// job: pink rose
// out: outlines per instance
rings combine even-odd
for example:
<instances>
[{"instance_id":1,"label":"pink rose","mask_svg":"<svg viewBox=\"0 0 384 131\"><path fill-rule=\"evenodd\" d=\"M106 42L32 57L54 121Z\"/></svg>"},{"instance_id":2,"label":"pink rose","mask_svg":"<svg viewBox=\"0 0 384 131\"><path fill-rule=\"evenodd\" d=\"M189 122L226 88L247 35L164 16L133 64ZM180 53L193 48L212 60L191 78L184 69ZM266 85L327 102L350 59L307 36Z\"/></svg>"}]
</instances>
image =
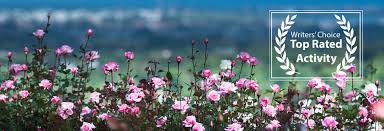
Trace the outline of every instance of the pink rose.
<instances>
[{"instance_id":1,"label":"pink rose","mask_svg":"<svg viewBox=\"0 0 384 131\"><path fill-rule=\"evenodd\" d=\"M173 109L178 111L185 112L186 112L189 107L188 103L185 99L184 101L174 101L174 104L172 106Z\"/></svg>"},{"instance_id":2,"label":"pink rose","mask_svg":"<svg viewBox=\"0 0 384 131\"><path fill-rule=\"evenodd\" d=\"M21 66L23 70L23 71L27 71L28 70L28 66L26 64L22 64Z\"/></svg>"},{"instance_id":3,"label":"pink rose","mask_svg":"<svg viewBox=\"0 0 384 131\"><path fill-rule=\"evenodd\" d=\"M227 94L231 93L235 93L238 88L232 83L230 82L221 82L221 83L218 87L218 88L221 92L222 93Z\"/></svg>"},{"instance_id":4,"label":"pink rose","mask_svg":"<svg viewBox=\"0 0 384 131\"><path fill-rule=\"evenodd\" d=\"M368 97L373 97L378 95L377 92L378 89L375 84L370 83L370 84L365 85L365 88L363 90L364 94L365 92Z\"/></svg>"},{"instance_id":5,"label":"pink rose","mask_svg":"<svg viewBox=\"0 0 384 131\"><path fill-rule=\"evenodd\" d=\"M272 124L267 124L265 128L266 131L273 131L274 128Z\"/></svg>"},{"instance_id":6,"label":"pink rose","mask_svg":"<svg viewBox=\"0 0 384 131\"><path fill-rule=\"evenodd\" d=\"M277 110L280 111L284 111L284 105L281 103L280 102L277 106Z\"/></svg>"},{"instance_id":7,"label":"pink rose","mask_svg":"<svg viewBox=\"0 0 384 131\"><path fill-rule=\"evenodd\" d=\"M91 113L93 111L88 107L83 107L80 114L82 116L86 115Z\"/></svg>"},{"instance_id":8,"label":"pink rose","mask_svg":"<svg viewBox=\"0 0 384 131\"><path fill-rule=\"evenodd\" d=\"M163 79L156 77L154 77L151 79L155 87L155 89L157 89L161 87L164 87L166 83L165 82Z\"/></svg>"},{"instance_id":9,"label":"pink rose","mask_svg":"<svg viewBox=\"0 0 384 131\"><path fill-rule=\"evenodd\" d=\"M119 65L115 62L109 62L105 64L104 64L103 68L104 72L110 73L108 72L114 72L118 71L119 67Z\"/></svg>"},{"instance_id":10,"label":"pink rose","mask_svg":"<svg viewBox=\"0 0 384 131\"><path fill-rule=\"evenodd\" d=\"M241 54L237 55L237 59L243 62L245 62L249 60L251 56L250 57L249 53L245 52L241 52L239 53Z\"/></svg>"},{"instance_id":11,"label":"pink rose","mask_svg":"<svg viewBox=\"0 0 384 131\"><path fill-rule=\"evenodd\" d=\"M72 47L71 47L67 45L62 45L60 48L61 52L61 55L67 55L73 52L73 51Z\"/></svg>"},{"instance_id":12,"label":"pink rose","mask_svg":"<svg viewBox=\"0 0 384 131\"><path fill-rule=\"evenodd\" d=\"M319 88L321 90L319 91L330 93L332 91L332 87L329 86L331 85L325 84L321 84Z\"/></svg>"},{"instance_id":13,"label":"pink rose","mask_svg":"<svg viewBox=\"0 0 384 131\"><path fill-rule=\"evenodd\" d=\"M245 87L246 83L246 81L249 81L245 78L241 78L236 82L236 86L240 88L241 88Z\"/></svg>"},{"instance_id":14,"label":"pink rose","mask_svg":"<svg viewBox=\"0 0 384 131\"><path fill-rule=\"evenodd\" d=\"M62 56L63 53L61 49L60 48L56 48L58 49L55 49L55 55L58 56Z\"/></svg>"},{"instance_id":15,"label":"pink rose","mask_svg":"<svg viewBox=\"0 0 384 131\"><path fill-rule=\"evenodd\" d=\"M196 117L194 116L187 116L185 120L182 122L184 127L192 127L195 123L196 125Z\"/></svg>"},{"instance_id":16,"label":"pink rose","mask_svg":"<svg viewBox=\"0 0 384 131\"><path fill-rule=\"evenodd\" d=\"M130 61L134 59L134 53L132 51L128 51L124 53L124 55L128 61Z\"/></svg>"},{"instance_id":17,"label":"pink rose","mask_svg":"<svg viewBox=\"0 0 384 131\"><path fill-rule=\"evenodd\" d=\"M74 103L70 102L62 102L60 106L59 106L57 110L58 114L62 119L66 119L70 116L74 114L73 113Z\"/></svg>"},{"instance_id":18,"label":"pink rose","mask_svg":"<svg viewBox=\"0 0 384 131\"><path fill-rule=\"evenodd\" d=\"M262 98L260 102L260 105L263 107L267 106L270 102L269 98L266 96Z\"/></svg>"},{"instance_id":19,"label":"pink rose","mask_svg":"<svg viewBox=\"0 0 384 131\"><path fill-rule=\"evenodd\" d=\"M179 63L182 61L182 57L180 56L176 56L176 62Z\"/></svg>"},{"instance_id":20,"label":"pink rose","mask_svg":"<svg viewBox=\"0 0 384 131\"><path fill-rule=\"evenodd\" d=\"M281 126L279 121L277 120L272 120L270 124L275 128L279 128Z\"/></svg>"},{"instance_id":21,"label":"pink rose","mask_svg":"<svg viewBox=\"0 0 384 131\"><path fill-rule=\"evenodd\" d=\"M140 108L136 106L131 108L130 109L131 116L132 115L138 116L140 113Z\"/></svg>"},{"instance_id":22,"label":"pink rose","mask_svg":"<svg viewBox=\"0 0 384 131\"><path fill-rule=\"evenodd\" d=\"M332 129L332 128L336 128L336 127L338 123L334 117L330 116L327 117L326 117L322 120L322 124L324 127Z\"/></svg>"},{"instance_id":23,"label":"pink rose","mask_svg":"<svg viewBox=\"0 0 384 131\"><path fill-rule=\"evenodd\" d=\"M20 74L21 72L26 70L24 69L26 68L22 68L24 67L18 64L12 64L9 68L10 75L11 74L15 76L21 75Z\"/></svg>"},{"instance_id":24,"label":"pink rose","mask_svg":"<svg viewBox=\"0 0 384 131\"><path fill-rule=\"evenodd\" d=\"M119 106L118 107L118 112L124 113L128 113L130 109L130 108L127 104L123 104Z\"/></svg>"},{"instance_id":25,"label":"pink rose","mask_svg":"<svg viewBox=\"0 0 384 131\"><path fill-rule=\"evenodd\" d=\"M78 68L77 67L74 67L70 68L70 72L74 75L77 75L78 73Z\"/></svg>"},{"instance_id":26,"label":"pink rose","mask_svg":"<svg viewBox=\"0 0 384 131\"><path fill-rule=\"evenodd\" d=\"M344 66L344 68L343 69L347 72L354 73L356 70L356 65L355 64L352 64Z\"/></svg>"},{"instance_id":27,"label":"pink rose","mask_svg":"<svg viewBox=\"0 0 384 131\"><path fill-rule=\"evenodd\" d=\"M246 81L246 87L256 92L257 93L259 89L259 85L253 80L250 80Z\"/></svg>"},{"instance_id":28,"label":"pink rose","mask_svg":"<svg viewBox=\"0 0 384 131\"><path fill-rule=\"evenodd\" d=\"M96 128L94 124L93 123L83 122L83 125L80 127L81 131L91 131Z\"/></svg>"},{"instance_id":29,"label":"pink rose","mask_svg":"<svg viewBox=\"0 0 384 131\"><path fill-rule=\"evenodd\" d=\"M315 122L313 119L309 119L308 122L306 119L305 124L305 126L306 124L308 128L313 129L314 128L316 123Z\"/></svg>"},{"instance_id":30,"label":"pink rose","mask_svg":"<svg viewBox=\"0 0 384 131\"><path fill-rule=\"evenodd\" d=\"M27 98L29 96L29 92L26 90L21 90L20 92L19 90L19 95L23 98Z\"/></svg>"},{"instance_id":31,"label":"pink rose","mask_svg":"<svg viewBox=\"0 0 384 131\"><path fill-rule=\"evenodd\" d=\"M271 117L275 117L277 112L277 109L270 105L266 105L268 106L262 107L262 112L264 112L267 116Z\"/></svg>"},{"instance_id":32,"label":"pink rose","mask_svg":"<svg viewBox=\"0 0 384 131\"><path fill-rule=\"evenodd\" d=\"M230 124L223 130L228 131L243 131L243 129L239 123L233 123L231 124Z\"/></svg>"},{"instance_id":33,"label":"pink rose","mask_svg":"<svg viewBox=\"0 0 384 131\"><path fill-rule=\"evenodd\" d=\"M167 121L167 117L161 117L157 119L156 120L156 127L161 127L165 125Z\"/></svg>"},{"instance_id":34,"label":"pink rose","mask_svg":"<svg viewBox=\"0 0 384 131\"><path fill-rule=\"evenodd\" d=\"M216 102L220 100L220 94L216 91L213 90L211 91L207 94L207 98L211 101Z\"/></svg>"},{"instance_id":35,"label":"pink rose","mask_svg":"<svg viewBox=\"0 0 384 131\"><path fill-rule=\"evenodd\" d=\"M330 104L334 102L335 102L335 100L333 96L329 95L323 95L317 98L317 102L323 104Z\"/></svg>"},{"instance_id":36,"label":"pink rose","mask_svg":"<svg viewBox=\"0 0 384 131\"><path fill-rule=\"evenodd\" d=\"M36 38L41 39L42 39L45 33L44 30L40 29L37 29L36 31L32 33Z\"/></svg>"},{"instance_id":37,"label":"pink rose","mask_svg":"<svg viewBox=\"0 0 384 131\"><path fill-rule=\"evenodd\" d=\"M57 96L53 96L51 99L52 104L55 104L59 102L60 100L61 99Z\"/></svg>"},{"instance_id":38,"label":"pink rose","mask_svg":"<svg viewBox=\"0 0 384 131\"><path fill-rule=\"evenodd\" d=\"M211 70L207 69L204 69L202 72L202 77L207 78L209 78L212 74Z\"/></svg>"},{"instance_id":39,"label":"pink rose","mask_svg":"<svg viewBox=\"0 0 384 131\"><path fill-rule=\"evenodd\" d=\"M103 113L98 116L97 117L103 120L109 120L110 117L111 119L111 116L110 115L106 113Z\"/></svg>"},{"instance_id":40,"label":"pink rose","mask_svg":"<svg viewBox=\"0 0 384 131\"><path fill-rule=\"evenodd\" d=\"M311 88L317 88L317 86L322 84L323 82L324 81L320 78L314 78L309 81L308 82L307 86Z\"/></svg>"},{"instance_id":41,"label":"pink rose","mask_svg":"<svg viewBox=\"0 0 384 131\"><path fill-rule=\"evenodd\" d=\"M338 81L342 80L346 81L344 80L348 80L348 77L346 73L342 71L338 71L334 73L333 74L333 78Z\"/></svg>"},{"instance_id":42,"label":"pink rose","mask_svg":"<svg viewBox=\"0 0 384 131\"><path fill-rule=\"evenodd\" d=\"M311 111L308 109L302 109L301 113L304 117L308 118L311 114Z\"/></svg>"},{"instance_id":43,"label":"pink rose","mask_svg":"<svg viewBox=\"0 0 384 131\"><path fill-rule=\"evenodd\" d=\"M14 83L15 85L15 81L11 80L8 80L4 81L1 85L0 89L14 89L15 88Z\"/></svg>"},{"instance_id":44,"label":"pink rose","mask_svg":"<svg viewBox=\"0 0 384 131\"><path fill-rule=\"evenodd\" d=\"M252 66L254 66L258 64L258 61L256 57L252 57L248 59L247 62L249 64Z\"/></svg>"},{"instance_id":45,"label":"pink rose","mask_svg":"<svg viewBox=\"0 0 384 131\"><path fill-rule=\"evenodd\" d=\"M203 125L204 124L198 123L194 124L194 126L192 127L192 131L204 131L205 129Z\"/></svg>"},{"instance_id":46,"label":"pink rose","mask_svg":"<svg viewBox=\"0 0 384 131\"><path fill-rule=\"evenodd\" d=\"M273 92L274 93L278 93L280 89L280 88L278 84L275 84L271 86L271 88Z\"/></svg>"},{"instance_id":47,"label":"pink rose","mask_svg":"<svg viewBox=\"0 0 384 131\"><path fill-rule=\"evenodd\" d=\"M229 70L225 71L224 73L224 71L220 72L220 75L223 77L230 79L234 77L235 75L235 73L233 71Z\"/></svg>"},{"instance_id":48,"label":"pink rose","mask_svg":"<svg viewBox=\"0 0 384 131\"><path fill-rule=\"evenodd\" d=\"M144 98L145 94L144 93L140 91L141 92L135 92L128 94L127 93L126 100L131 103L134 102L139 102L143 99L141 98Z\"/></svg>"},{"instance_id":49,"label":"pink rose","mask_svg":"<svg viewBox=\"0 0 384 131\"><path fill-rule=\"evenodd\" d=\"M367 108L363 107L359 107L359 110L358 115L361 117L367 117L368 116L368 112Z\"/></svg>"},{"instance_id":50,"label":"pink rose","mask_svg":"<svg viewBox=\"0 0 384 131\"><path fill-rule=\"evenodd\" d=\"M49 80L45 79L41 81L39 85L39 86L44 88L45 90L50 89L53 85Z\"/></svg>"},{"instance_id":51,"label":"pink rose","mask_svg":"<svg viewBox=\"0 0 384 131\"><path fill-rule=\"evenodd\" d=\"M94 92L90 94L90 102L99 103L100 99L101 93L97 92Z\"/></svg>"},{"instance_id":52,"label":"pink rose","mask_svg":"<svg viewBox=\"0 0 384 131\"><path fill-rule=\"evenodd\" d=\"M94 61L100 58L100 57L97 51L89 51L85 53L85 59L88 61Z\"/></svg>"},{"instance_id":53,"label":"pink rose","mask_svg":"<svg viewBox=\"0 0 384 131\"><path fill-rule=\"evenodd\" d=\"M342 90L344 90L346 86L346 81L344 80L340 80L336 82L337 87Z\"/></svg>"},{"instance_id":54,"label":"pink rose","mask_svg":"<svg viewBox=\"0 0 384 131\"><path fill-rule=\"evenodd\" d=\"M9 97L5 94L0 94L0 102L6 102L8 98Z\"/></svg>"}]
</instances>

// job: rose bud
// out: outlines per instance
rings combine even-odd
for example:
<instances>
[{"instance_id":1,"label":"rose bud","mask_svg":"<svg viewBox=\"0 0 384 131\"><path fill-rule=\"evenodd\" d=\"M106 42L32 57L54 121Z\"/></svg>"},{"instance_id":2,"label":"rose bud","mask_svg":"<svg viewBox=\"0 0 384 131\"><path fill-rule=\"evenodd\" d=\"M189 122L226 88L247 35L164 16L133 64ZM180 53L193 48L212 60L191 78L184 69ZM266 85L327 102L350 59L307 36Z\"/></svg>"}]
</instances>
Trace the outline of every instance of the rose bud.
<instances>
[{"instance_id":1,"label":"rose bud","mask_svg":"<svg viewBox=\"0 0 384 131\"><path fill-rule=\"evenodd\" d=\"M7 54L8 59L11 59L12 55L13 57L13 52L9 51Z\"/></svg>"},{"instance_id":2,"label":"rose bud","mask_svg":"<svg viewBox=\"0 0 384 131\"><path fill-rule=\"evenodd\" d=\"M350 73L354 73L356 70L356 66L353 64L349 64L351 65L346 65L344 68L345 71Z\"/></svg>"},{"instance_id":3,"label":"rose bud","mask_svg":"<svg viewBox=\"0 0 384 131\"><path fill-rule=\"evenodd\" d=\"M22 64L21 66L25 72L26 71L28 70L28 66L26 64Z\"/></svg>"},{"instance_id":4,"label":"rose bud","mask_svg":"<svg viewBox=\"0 0 384 131\"><path fill-rule=\"evenodd\" d=\"M176 60L178 64L179 63L182 61L182 57L180 56L176 56Z\"/></svg>"},{"instance_id":5,"label":"rose bud","mask_svg":"<svg viewBox=\"0 0 384 131\"><path fill-rule=\"evenodd\" d=\"M208 38L206 38L208 37L204 38L204 44L207 45L208 43Z\"/></svg>"},{"instance_id":6,"label":"rose bud","mask_svg":"<svg viewBox=\"0 0 384 131\"><path fill-rule=\"evenodd\" d=\"M195 45L196 43L196 41L194 39L191 41L192 45Z\"/></svg>"},{"instance_id":7,"label":"rose bud","mask_svg":"<svg viewBox=\"0 0 384 131\"><path fill-rule=\"evenodd\" d=\"M26 76L28 81L29 81L31 77L32 76L28 75Z\"/></svg>"},{"instance_id":8,"label":"rose bud","mask_svg":"<svg viewBox=\"0 0 384 131\"><path fill-rule=\"evenodd\" d=\"M211 76L212 74L211 70L207 69L204 69L202 72L202 77L207 78Z\"/></svg>"},{"instance_id":9,"label":"rose bud","mask_svg":"<svg viewBox=\"0 0 384 131\"><path fill-rule=\"evenodd\" d=\"M93 30L92 29L88 29L87 32L87 37L91 37L93 34Z\"/></svg>"},{"instance_id":10,"label":"rose bud","mask_svg":"<svg viewBox=\"0 0 384 131\"><path fill-rule=\"evenodd\" d=\"M30 50L26 47L25 46L23 50L25 54L26 55L27 55L29 51Z\"/></svg>"},{"instance_id":11,"label":"rose bud","mask_svg":"<svg viewBox=\"0 0 384 131\"><path fill-rule=\"evenodd\" d=\"M234 67L236 64L236 60L232 60L231 62L231 66Z\"/></svg>"},{"instance_id":12,"label":"rose bud","mask_svg":"<svg viewBox=\"0 0 384 131\"><path fill-rule=\"evenodd\" d=\"M375 83L376 86L379 87L379 80L376 80Z\"/></svg>"}]
</instances>

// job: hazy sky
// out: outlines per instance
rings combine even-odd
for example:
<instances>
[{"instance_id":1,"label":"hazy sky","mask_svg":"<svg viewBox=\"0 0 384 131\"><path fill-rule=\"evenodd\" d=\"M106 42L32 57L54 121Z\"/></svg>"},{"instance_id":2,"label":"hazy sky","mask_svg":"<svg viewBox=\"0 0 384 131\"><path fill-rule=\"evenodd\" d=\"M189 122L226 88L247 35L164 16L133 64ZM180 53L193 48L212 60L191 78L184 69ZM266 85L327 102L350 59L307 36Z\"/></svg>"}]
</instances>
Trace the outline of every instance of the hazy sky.
<instances>
[{"instance_id":1,"label":"hazy sky","mask_svg":"<svg viewBox=\"0 0 384 131\"><path fill-rule=\"evenodd\" d=\"M0 8L150 8L162 6L164 7L185 8L208 9L221 9L258 8L269 8L285 6L290 7L311 7L315 6L317 7L339 9L339 8L350 7L356 8L357 7L372 6L383 7L384 1L382 0L276 0L272 2L272 0L0 0Z\"/></svg>"}]
</instances>

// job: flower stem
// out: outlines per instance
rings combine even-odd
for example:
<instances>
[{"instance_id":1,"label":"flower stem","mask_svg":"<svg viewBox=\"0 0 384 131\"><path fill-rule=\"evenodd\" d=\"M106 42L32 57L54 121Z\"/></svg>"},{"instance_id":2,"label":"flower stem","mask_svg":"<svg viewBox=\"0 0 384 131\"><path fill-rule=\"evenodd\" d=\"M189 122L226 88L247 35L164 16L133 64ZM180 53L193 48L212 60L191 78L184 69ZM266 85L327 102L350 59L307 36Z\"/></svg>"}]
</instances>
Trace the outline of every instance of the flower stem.
<instances>
[{"instance_id":1,"label":"flower stem","mask_svg":"<svg viewBox=\"0 0 384 131\"><path fill-rule=\"evenodd\" d=\"M240 79L242 72L244 64L244 62L241 62L241 65L238 79Z\"/></svg>"},{"instance_id":2,"label":"flower stem","mask_svg":"<svg viewBox=\"0 0 384 131\"><path fill-rule=\"evenodd\" d=\"M207 51L208 47L207 46L209 45L205 44L205 51L204 64L203 63L204 67L203 65L204 69L206 68L206 64L208 57L208 52Z\"/></svg>"}]
</instances>

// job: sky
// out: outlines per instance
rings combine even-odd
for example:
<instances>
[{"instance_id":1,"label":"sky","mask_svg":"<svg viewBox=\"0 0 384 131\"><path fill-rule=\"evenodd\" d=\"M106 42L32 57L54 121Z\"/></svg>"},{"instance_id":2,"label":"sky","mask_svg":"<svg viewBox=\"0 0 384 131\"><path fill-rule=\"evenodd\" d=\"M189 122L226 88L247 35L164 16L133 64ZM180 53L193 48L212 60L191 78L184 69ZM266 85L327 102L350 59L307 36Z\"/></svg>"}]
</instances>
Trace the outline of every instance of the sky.
<instances>
[{"instance_id":1,"label":"sky","mask_svg":"<svg viewBox=\"0 0 384 131\"><path fill-rule=\"evenodd\" d=\"M270 8L282 6L293 7L295 6L310 7L316 6L324 8L334 8L334 9L346 7L355 7L374 6L383 7L380 5L384 5L384 1L380 0L316 0L252 0L26 0L0 0L0 8L151 8L159 6L182 8L209 9L222 9L235 10L241 8Z\"/></svg>"}]
</instances>

